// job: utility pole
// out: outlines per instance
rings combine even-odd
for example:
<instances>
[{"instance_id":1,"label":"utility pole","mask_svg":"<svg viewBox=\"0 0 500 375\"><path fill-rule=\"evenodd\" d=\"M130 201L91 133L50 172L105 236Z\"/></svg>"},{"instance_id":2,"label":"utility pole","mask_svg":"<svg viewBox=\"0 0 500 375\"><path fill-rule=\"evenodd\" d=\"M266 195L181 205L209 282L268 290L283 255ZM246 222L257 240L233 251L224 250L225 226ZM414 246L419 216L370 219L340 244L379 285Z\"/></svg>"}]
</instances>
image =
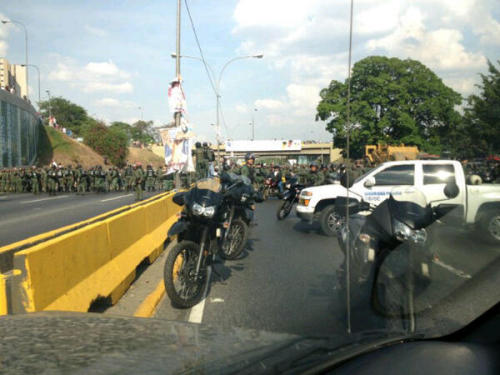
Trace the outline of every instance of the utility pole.
<instances>
[{"instance_id":1,"label":"utility pole","mask_svg":"<svg viewBox=\"0 0 500 375\"><path fill-rule=\"evenodd\" d=\"M252 123L251 121L252 129L252 139L250 140L254 141L255 139L255 113L257 110L257 108L254 108L252 114Z\"/></svg>"},{"instance_id":2,"label":"utility pole","mask_svg":"<svg viewBox=\"0 0 500 375\"><path fill-rule=\"evenodd\" d=\"M181 0L178 0L177 5L177 20L176 43L176 77L180 84L181 73L180 70L180 64L181 52L180 48L181 28ZM181 187L180 172L175 172L175 188L178 189ZM181 113L176 111L175 116L175 124L176 128L180 128Z\"/></svg>"}]
</instances>

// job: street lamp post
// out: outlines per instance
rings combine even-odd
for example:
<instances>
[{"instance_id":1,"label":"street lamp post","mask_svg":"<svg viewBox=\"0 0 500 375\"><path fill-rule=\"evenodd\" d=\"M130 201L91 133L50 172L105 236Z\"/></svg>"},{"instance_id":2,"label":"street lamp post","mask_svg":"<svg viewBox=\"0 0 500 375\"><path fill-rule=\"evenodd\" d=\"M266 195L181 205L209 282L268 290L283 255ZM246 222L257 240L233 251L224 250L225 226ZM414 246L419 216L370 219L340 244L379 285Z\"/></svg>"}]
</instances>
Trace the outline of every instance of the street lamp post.
<instances>
[{"instance_id":1,"label":"street lamp post","mask_svg":"<svg viewBox=\"0 0 500 375\"><path fill-rule=\"evenodd\" d=\"M38 66L33 64L29 64L28 67L32 67L36 69L38 74L38 106L40 105L41 99L40 90L41 92L40 83L40 71ZM25 64L21 64L21 66L26 66Z\"/></svg>"},{"instance_id":2,"label":"street lamp post","mask_svg":"<svg viewBox=\"0 0 500 375\"><path fill-rule=\"evenodd\" d=\"M217 162L220 168L220 111L219 113L221 95L220 94L220 85L223 73L229 64L237 60L252 58L256 58L260 59L263 58L263 54L254 55L238 56L233 58L226 62L220 71L217 79L215 83L216 103L216 130L217 152ZM178 57L188 58L198 60L203 62L204 61L200 58L192 56L182 55ZM214 79L216 79L213 68L207 63L210 70ZM173 53L172 52L171 57L173 58L177 58L177 54Z\"/></svg>"},{"instance_id":3,"label":"street lamp post","mask_svg":"<svg viewBox=\"0 0 500 375\"><path fill-rule=\"evenodd\" d=\"M250 140L254 141L255 139L255 113L257 110L257 108L254 108L252 114L252 123L251 121L252 129L252 139Z\"/></svg>"},{"instance_id":4,"label":"street lamp post","mask_svg":"<svg viewBox=\"0 0 500 375\"><path fill-rule=\"evenodd\" d=\"M25 71L26 89L26 98L29 99L29 93L28 70L27 66L29 66L28 61L28 34L26 26L21 22L13 20L2 20L1 22L4 24L10 23L15 24L21 25L23 27L25 34L25 63L26 67Z\"/></svg>"},{"instance_id":5,"label":"street lamp post","mask_svg":"<svg viewBox=\"0 0 500 375\"><path fill-rule=\"evenodd\" d=\"M46 90L47 96L48 94L49 102L48 100L49 112L49 124L50 126L51 117L52 119L51 106L51 101L50 90Z\"/></svg>"}]
</instances>

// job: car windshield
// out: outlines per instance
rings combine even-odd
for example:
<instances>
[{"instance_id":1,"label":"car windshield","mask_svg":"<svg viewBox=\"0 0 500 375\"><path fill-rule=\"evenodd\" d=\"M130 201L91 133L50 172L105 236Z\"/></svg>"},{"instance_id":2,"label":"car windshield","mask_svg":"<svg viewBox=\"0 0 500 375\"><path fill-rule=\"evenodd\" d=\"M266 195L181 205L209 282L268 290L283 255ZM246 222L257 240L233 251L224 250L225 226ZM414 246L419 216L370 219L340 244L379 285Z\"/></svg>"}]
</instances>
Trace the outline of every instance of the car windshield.
<instances>
[{"instance_id":1,"label":"car windshield","mask_svg":"<svg viewBox=\"0 0 500 375\"><path fill-rule=\"evenodd\" d=\"M18 0L0 2L0 331L3 339L0 373L113 372L158 373L153 367L138 372L131 362L152 366L167 359L177 366L172 372L249 373L280 371L284 359L306 371L308 359L342 358L347 350L394 338L400 343L413 339L441 338L465 328L500 302L500 9L498 0L414 0L386 1L364 0L154 0L144 1Z\"/></svg>"}]
</instances>

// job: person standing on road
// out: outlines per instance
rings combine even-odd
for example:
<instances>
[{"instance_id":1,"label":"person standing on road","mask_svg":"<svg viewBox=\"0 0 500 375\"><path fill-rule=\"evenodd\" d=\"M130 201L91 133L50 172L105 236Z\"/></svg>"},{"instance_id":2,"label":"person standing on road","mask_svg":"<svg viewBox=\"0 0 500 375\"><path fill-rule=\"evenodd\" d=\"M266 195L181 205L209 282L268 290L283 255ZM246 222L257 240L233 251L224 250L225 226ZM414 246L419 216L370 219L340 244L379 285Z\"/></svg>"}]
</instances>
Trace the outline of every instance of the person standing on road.
<instances>
[{"instance_id":1,"label":"person standing on road","mask_svg":"<svg viewBox=\"0 0 500 375\"><path fill-rule=\"evenodd\" d=\"M49 195L56 195L57 187L57 173L56 166L53 164L50 169L48 173L48 183L47 188Z\"/></svg>"},{"instance_id":2,"label":"person standing on road","mask_svg":"<svg viewBox=\"0 0 500 375\"><path fill-rule=\"evenodd\" d=\"M195 157L196 161L195 169L196 171L196 180L202 179L203 177L203 159L204 155L203 154L203 150L202 146L200 142L196 142L195 146L195 150L193 150L193 156Z\"/></svg>"},{"instance_id":3,"label":"person standing on road","mask_svg":"<svg viewBox=\"0 0 500 375\"><path fill-rule=\"evenodd\" d=\"M144 171L143 171L141 163L137 162L136 163L134 167L134 183L136 195L136 201L139 201L143 199L143 190L142 185L144 181Z\"/></svg>"},{"instance_id":4,"label":"person standing on road","mask_svg":"<svg viewBox=\"0 0 500 375\"><path fill-rule=\"evenodd\" d=\"M46 168L41 168L40 172L41 176L41 191L45 193L48 191L47 188L48 173L48 169Z\"/></svg>"},{"instance_id":5,"label":"person standing on road","mask_svg":"<svg viewBox=\"0 0 500 375\"><path fill-rule=\"evenodd\" d=\"M38 170L37 172L36 166L32 166L31 179L32 194L37 195L40 193L40 174Z\"/></svg>"},{"instance_id":6,"label":"person standing on road","mask_svg":"<svg viewBox=\"0 0 500 375\"><path fill-rule=\"evenodd\" d=\"M75 173L77 186L77 195L84 195L87 189L87 174L85 170L83 169L81 165L78 165Z\"/></svg>"},{"instance_id":7,"label":"person standing on road","mask_svg":"<svg viewBox=\"0 0 500 375\"><path fill-rule=\"evenodd\" d=\"M155 177L155 173L151 165L147 165L146 174L145 189L147 192L151 192L154 191Z\"/></svg>"},{"instance_id":8,"label":"person standing on road","mask_svg":"<svg viewBox=\"0 0 500 375\"><path fill-rule=\"evenodd\" d=\"M111 180L110 187L110 191L118 191L119 189L119 174L117 168L113 168L111 169L110 180Z\"/></svg>"}]
</instances>

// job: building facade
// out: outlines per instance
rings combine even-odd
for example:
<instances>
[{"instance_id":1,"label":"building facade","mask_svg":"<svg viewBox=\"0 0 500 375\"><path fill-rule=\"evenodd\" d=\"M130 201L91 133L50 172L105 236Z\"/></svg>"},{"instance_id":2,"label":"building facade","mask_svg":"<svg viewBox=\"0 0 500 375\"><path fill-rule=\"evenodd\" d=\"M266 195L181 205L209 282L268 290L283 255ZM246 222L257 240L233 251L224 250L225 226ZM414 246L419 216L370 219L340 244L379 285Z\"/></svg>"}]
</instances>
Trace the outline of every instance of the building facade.
<instances>
[{"instance_id":1,"label":"building facade","mask_svg":"<svg viewBox=\"0 0 500 375\"><path fill-rule=\"evenodd\" d=\"M28 88L26 82L26 67L19 65L14 64L10 64L8 60L4 58L0 58L0 86L3 90L9 88L10 92L22 98L27 98Z\"/></svg>"}]
</instances>

